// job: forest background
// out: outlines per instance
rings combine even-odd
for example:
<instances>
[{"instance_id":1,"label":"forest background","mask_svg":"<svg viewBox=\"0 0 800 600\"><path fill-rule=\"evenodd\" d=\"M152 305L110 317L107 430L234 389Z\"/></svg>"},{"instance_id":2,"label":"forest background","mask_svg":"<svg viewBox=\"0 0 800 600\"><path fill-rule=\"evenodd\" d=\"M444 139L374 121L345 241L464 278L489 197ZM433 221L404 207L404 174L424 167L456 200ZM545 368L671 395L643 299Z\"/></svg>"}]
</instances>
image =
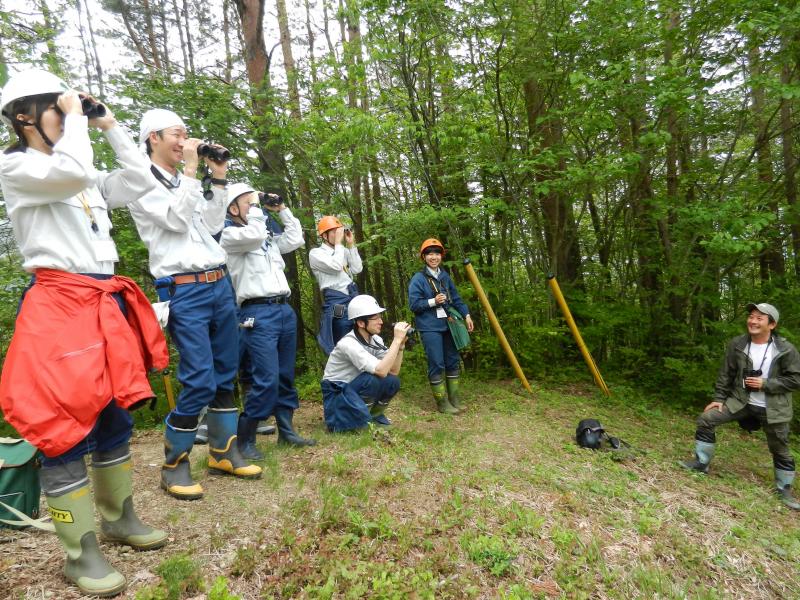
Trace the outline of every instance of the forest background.
<instances>
[{"instance_id":1,"label":"forest background","mask_svg":"<svg viewBox=\"0 0 800 600\"><path fill-rule=\"evenodd\" d=\"M356 282L388 307L389 321L412 317L406 305L407 281L420 264L417 253L422 238L440 236L448 250L446 263L476 317L477 329L466 363L473 375L491 380L512 374L464 273L461 259L470 258L526 374L532 379L591 380L545 283L546 273L555 273L588 345L607 378L673 402L700 405L708 398L727 338L743 330L746 302L770 301L782 311L780 332L794 342L800 321L800 208L798 201L800 10L796 1L480 0L461 3L435 0L37 0L21 5L0 0L0 84L26 65L41 65L108 103L122 123L137 136L139 116L150 107L170 107L182 115L193 135L227 146L233 154L229 178L282 194L304 225L307 250L318 244L314 223L323 214L341 214L352 226L366 267ZM303 249L285 257L299 321L299 368L308 390L317 385L323 360L314 339L318 321L318 296ZM8 347L20 291L28 284L6 219L0 229L0 349ZM120 258L118 270L153 292L146 253L126 209L111 214ZM98 167L114 168L111 149L95 144Z\"/></svg>"}]
</instances>

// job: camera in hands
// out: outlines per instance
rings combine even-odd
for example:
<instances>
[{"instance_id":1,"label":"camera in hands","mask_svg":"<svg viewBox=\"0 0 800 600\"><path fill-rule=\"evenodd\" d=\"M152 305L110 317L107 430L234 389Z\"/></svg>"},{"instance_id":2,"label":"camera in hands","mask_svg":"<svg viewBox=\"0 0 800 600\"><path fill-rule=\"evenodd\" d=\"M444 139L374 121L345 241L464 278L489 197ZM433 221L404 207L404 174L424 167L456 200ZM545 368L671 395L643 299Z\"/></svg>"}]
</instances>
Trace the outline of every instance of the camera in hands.
<instances>
[{"instance_id":1,"label":"camera in hands","mask_svg":"<svg viewBox=\"0 0 800 600\"><path fill-rule=\"evenodd\" d=\"M406 339L405 348L410 349L420 341L416 329L413 327L409 327L406 332ZM391 324L393 330L396 324L396 322Z\"/></svg>"}]
</instances>

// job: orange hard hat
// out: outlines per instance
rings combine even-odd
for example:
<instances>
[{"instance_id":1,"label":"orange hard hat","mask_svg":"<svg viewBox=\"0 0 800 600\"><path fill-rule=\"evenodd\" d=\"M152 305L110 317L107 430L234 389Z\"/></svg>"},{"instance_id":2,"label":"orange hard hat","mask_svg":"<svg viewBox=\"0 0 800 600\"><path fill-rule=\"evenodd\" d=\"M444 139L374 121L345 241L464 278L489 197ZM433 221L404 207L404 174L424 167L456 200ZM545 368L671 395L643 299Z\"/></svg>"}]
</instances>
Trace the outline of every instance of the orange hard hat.
<instances>
[{"instance_id":1,"label":"orange hard hat","mask_svg":"<svg viewBox=\"0 0 800 600\"><path fill-rule=\"evenodd\" d=\"M323 216L320 220L317 225L317 229L319 236L326 232L343 226L342 222L338 218L334 216Z\"/></svg>"},{"instance_id":2,"label":"orange hard hat","mask_svg":"<svg viewBox=\"0 0 800 600\"><path fill-rule=\"evenodd\" d=\"M424 252L427 248L434 247L439 247L441 251L441 255L445 253L445 248L441 241L435 238L429 238L424 241L420 247L420 258L424 257Z\"/></svg>"}]
</instances>

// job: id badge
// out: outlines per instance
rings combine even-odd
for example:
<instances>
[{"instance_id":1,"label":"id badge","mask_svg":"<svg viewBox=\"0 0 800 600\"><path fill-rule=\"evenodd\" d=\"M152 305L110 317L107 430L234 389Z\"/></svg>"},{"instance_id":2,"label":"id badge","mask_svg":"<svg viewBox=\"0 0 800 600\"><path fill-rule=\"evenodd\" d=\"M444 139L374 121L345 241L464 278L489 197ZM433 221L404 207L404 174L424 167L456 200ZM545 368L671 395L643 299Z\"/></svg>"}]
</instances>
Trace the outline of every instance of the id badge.
<instances>
[{"instance_id":1,"label":"id badge","mask_svg":"<svg viewBox=\"0 0 800 600\"><path fill-rule=\"evenodd\" d=\"M105 262L109 261L118 262L119 257L113 240L92 240L92 247L95 260L98 262Z\"/></svg>"},{"instance_id":2,"label":"id badge","mask_svg":"<svg viewBox=\"0 0 800 600\"><path fill-rule=\"evenodd\" d=\"M438 318L447 318L447 314L444 308L440 307L437 307L436 312L437 319Z\"/></svg>"}]
</instances>

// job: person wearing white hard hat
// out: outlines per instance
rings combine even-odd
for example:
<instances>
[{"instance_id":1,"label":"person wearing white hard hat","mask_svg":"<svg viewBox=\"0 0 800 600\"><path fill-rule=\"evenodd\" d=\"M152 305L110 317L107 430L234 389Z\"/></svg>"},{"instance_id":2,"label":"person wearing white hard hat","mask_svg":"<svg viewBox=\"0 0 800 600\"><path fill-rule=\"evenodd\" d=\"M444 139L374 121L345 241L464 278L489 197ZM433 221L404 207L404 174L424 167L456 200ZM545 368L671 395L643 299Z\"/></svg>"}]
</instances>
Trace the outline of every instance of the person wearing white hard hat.
<instances>
[{"instance_id":1,"label":"person wearing white hard hat","mask_svg":"<svg viewBox=\"0 0 800 600\"><path fill-rule=\"evenodd\" d=\"M221 472L247 479L261 478L262 468L247 462L240 454L236 440L238 410L234 404L233 389L238 363L238 328L234 292L227 273L226 254L215 238L223 229L227 206L227 159L203 159L211 172L210 189L204 190L197 176L200 158L197 152L202 140L189 137L183 120L171 110L155 109L146 112L141 119L139 141L152 162L150 170L158 185L128 206L142 240L148 247L150 269L160 301L169 303L168 330L179 352L177 376L182 386L175 408L165 418L165 459L161 471L161 488L177 499L192 500L202 498L204 488L192 479L189 458L197 433L201 411L206 410L209 448L208 467L211 472Z\"/></svg>"},{"instance_id":2,"label":"person wearing white hard hat","mask_svg":"<svg viewBox=\"0 0 800 600\"><path fill-rule=\"evenodd\" d=\"M297 322L295 313L289 302L290 288L284 272L285 264L282 256L303 246L304 241L301 223L285 205L280 195L258 193L249 184L237 183L229 187L228 217L219 242L228 254L228 264L239 307L240 357L247 357L247 389L243 412L239 418L237 437L240 451L246 459L261 460L265 457L255 446L258 422L274 415L278 429L278 443L296 446L310 446L317 442L298 436L293 426L293 413L300 406L294 380L297 340ZM280 219L282 230L278 227L273 215ZM240 364L240 378L245 375Z\"/></svg>"},{"instance_id":3,"label":"person wearing white hard hat","mask_svg":"<svg viewBox=\"0 0 800 600\"><path fill-rule=\"evenodd\" d=\"M746 323L747 333L733 338L728 345L715 387L714 401L708 404L697 420L694 459L679 462L683 468L707 475L716 447L716 427L737 420L743 428L752 431L763 427L773 460L776 493L785 505L794 510L800 510L800 502L791 494L796 472L795 459L789 447L790 424L793 416L792 392L800 388L800 355L793 345L775 332L779 318L779 311L770 303L751 303L746 306L748 314Z\"/></svg>"},{"instance_id":4,"label":"person wearing white hard hat","mask_svg":"<svg viewBox=\"0 0 800 600\"><path fill-rule=\"evenodd\" d=\"M0 381L0 403L6 420L45 454L39 476L58 536L67 553L64 575L87 595L114 595L126 588L126 578L106 561L97 543L93 503L100 511L103 538L139 549L159 548L167 542L167 533L143 524L133 511L130 442L133 421L128 411L154 397L146 376L149 368L164 369L168 363L167 346L146 296L131 279L113 275L118 256L110 232L109 208L120 207L154 187L148 164L106 106L99 110L95 99L70 89L59 77L39 69L30 69L12 76L0 94L1 119L12 128L17 140L0 157L0 185L25 269L34 275L31 286L25 291ZM110 173L95 170L89 128L102 130L122 167ZM83 102L95 106L96 116L90 119L84 115ZM85 458L91 454L94 503ZM141 346L143 354L130 350Z\"/></svg>"},{"instance_id":5,"label":"person wearing white hard hat","mask_svg":"<svg viewBox=\"0 0 800 600\"><path fill-rule=\"evenodd\" d=\"M379 334L383 324L382 313L386 310L380 306L375 298L369 295L358 295L351 300L348 307L348 318L354 322L353 329L339 340L328 359L321 384L325 423L330 432L341 432L359 429L367 426L371 423L386 426L391 424L384 413L390 401L398 393L400 386L399 374L403 358L403 351L410 328L407 322L398 322L393 326L394 338L387 348Z\"/></svg>"}]
</instances>

